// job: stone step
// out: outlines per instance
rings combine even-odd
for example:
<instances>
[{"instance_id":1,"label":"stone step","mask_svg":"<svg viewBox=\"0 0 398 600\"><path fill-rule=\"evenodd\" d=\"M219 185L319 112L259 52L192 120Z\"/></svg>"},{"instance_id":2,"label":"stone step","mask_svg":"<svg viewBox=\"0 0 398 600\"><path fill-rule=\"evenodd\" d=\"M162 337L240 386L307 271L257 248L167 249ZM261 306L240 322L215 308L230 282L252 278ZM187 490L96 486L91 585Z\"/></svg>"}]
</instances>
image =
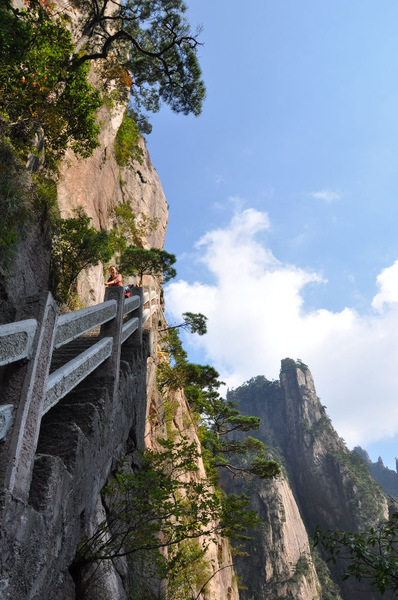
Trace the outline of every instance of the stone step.
<instances>
[{"instance_id":1,"label":"stone step","mask_svg":"<svg viewBox=\"0 0 398 600\"><path fill-rule=\"evenodd\" d=\"M95 344L100 339L99 336L83 336L75 340L53 352L53 354L50 369L50 374L52 373Z\"/></svg>"}]
</instances>

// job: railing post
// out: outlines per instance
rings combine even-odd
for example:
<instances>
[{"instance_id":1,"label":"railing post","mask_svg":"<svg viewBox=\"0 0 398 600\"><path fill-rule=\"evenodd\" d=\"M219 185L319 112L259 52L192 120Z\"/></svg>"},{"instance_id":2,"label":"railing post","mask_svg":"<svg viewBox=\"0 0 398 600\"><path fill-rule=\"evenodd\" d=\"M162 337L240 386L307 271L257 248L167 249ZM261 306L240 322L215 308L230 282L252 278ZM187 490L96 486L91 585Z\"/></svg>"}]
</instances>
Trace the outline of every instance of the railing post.
<instances>
[{"instance_id":1,"label":"railing post","mask_svg":"<svg viewBox=\"0 0 398 600\"><path fill-rule=\"evenodd\" d=\"M123 323L124 287L119 286L107 287L105 293L105 301L116 299L118 307L115 318L101 326L100 338L111 337L113 340L112 354L101 366L97 375L100 376L110 377L114 379L113 391L115 396L118 389L119 381L120 359L121 351L122 329Z\"/></svg>"},{"instance_id":2,"label":"railing post","mask_svg":"<svg viewBox=\"0 0 398 600\"><path fill-rule=\"evenodd\" d=\"M51 359L58 313L58 308L50 293L46 292L44 295L28 298L17 313L16 320L31 318L36 319L38 323L32 345L32 358L28 361L19 361L7 367L1 397L1 402L8 405L12 405L12 424L3 442L0 442L0 483L2 491L23 502L27 501L30 487L35 454L37 445Z\"/></svg>"},{"instance_id":3,"label":"railing post","mask_svg":"<svg viewBox=\"0 0 398 600\"><path fill-rule=\"evenodd\" d=\"M143 287L136 287L130 286L130 297L139 296L140 300L140 304L138 308L131 312L131 318L138 318L138 327L134 333L130 336L125 343L125 345L130 346L138 347L142 345L142 329L143 301Z\"/></svg>"}]
</instances>

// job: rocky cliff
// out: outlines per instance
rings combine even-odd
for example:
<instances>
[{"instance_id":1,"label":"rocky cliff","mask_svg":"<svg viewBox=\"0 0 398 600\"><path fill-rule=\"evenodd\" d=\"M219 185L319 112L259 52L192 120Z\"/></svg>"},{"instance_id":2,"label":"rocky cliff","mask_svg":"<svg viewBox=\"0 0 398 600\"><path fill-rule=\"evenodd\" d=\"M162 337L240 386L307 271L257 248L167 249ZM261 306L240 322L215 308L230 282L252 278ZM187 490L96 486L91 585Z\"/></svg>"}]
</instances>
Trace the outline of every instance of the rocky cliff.
<instances>
[{"instance_id":1,"label":"rocky cliff","mask_svg":"<svg viewBox=\"0 0 398 600\"><path fill-rule=\"evenodd\" d=\"M142 447L156 448L158 437L186 435L200 448L199 440L183 392L174 392L167 397L174 407L172 421L167 423L163 398L158 391L156 382L158 322L156 318L149 326L139 361L135 352L123 351L121 376L117 401L97 384L99 380L84 382L47 414L43 421L38 444L31 492L28 505L20 508L16 518L0 535L0 551L15 561L0 583L0 597L16 600L36 599L45 600L125 600L129 597L145 597L137 584L140 566L122 558L96 570L96 575L80 585L73 562L79 541L94 534L106 519L109 509L100 492L106 481L111 479L120 460L125 458L133 471L137 466L132 458L135 451ZM72 216L74 209L81 207L97 229L112 229L114 206L128 203L135 215L143 215L157 224L144 240L144 246L162 248L168 220L168 206L158 178L142 138L139 142L143 160L131 160L124 168L117 165L114 150L114 141L126 106L106 103L97 114L101 126L100 145L89 159L79 160L69 151L55 176L57 202L62 218ZM45 222L31 220L25 239L18 244L10 272L0 272L1 321L11 322L21 299L47 290L49 285L49 237ZM220 600L238 600L239 596L228 541L215 535L209 545L193 586L199 599ZM81 306L102 302L104 294L104 265L86 269L79 277L77 289ZM32 185L32 172L19 165L27 188ZM147 283L162 296L161 283L158 278L148 278ZM153 594L164 593L165 581L152 585ZM203 463L198 458L198 472L205 477ZM41 163L34 163L32 170L38 168ZM200 593L202 585L206 592Z\"/></svg>"},{"instance_id":2,"label":"rocky cliff","mask_svg":"<svg viewBox=\"0 0 398 600\"><path fill-rule=\"evenodd\" d=\"M248 560L244 568L241 563L238 573L242 572L245 585L252 591L243 597L261 599L268 598L266 589L272 586L274 597L315 598L313 587L304 591L304 582L310 579L322 598L338 598L337 592L329 592L330 585L324 582L324 586L315 578L308 541L318 524L323 529L344 529L348 531L358 531L388 515L386 499L381 489L371 476L363 460L355 453L349 451L332 426L331 422L317 396L310 371L303 363L285 359L282 363L280 381L269 381L262 377L255 378L229 394L229 398L237 402L241 412L261 417L261 426L257 436L266 443L269 454L283 465L285 475L290 487L292 497L282 494L282 481L269 482L251 491L254 506L272 506L270 497L279 498L279 513L284 512L286 521L297 533L296 544L282 535L281 519L275 519L263 508L263 526L268 535L256 531L255 540L256 555L261 555L262 573L261 578ZM342 599L351 600L363 598L364 591L357 583L341 582L339 568L333 568L332 573L334 580L339 582ZM273 543L269 540L281 540L287 557L291 548L296 548L286 562L290 567L278 584L275 578L275 571L284 572L284 552L274 553ZM300 592L297 587L292 591L292 577L298 579L303 585ZM323 579L324 566L318 567L317 571ZM291 520L292 504L297 515ZM377 598L376 594L366 593L366 597Z\"/></svg>"}]
</instances>

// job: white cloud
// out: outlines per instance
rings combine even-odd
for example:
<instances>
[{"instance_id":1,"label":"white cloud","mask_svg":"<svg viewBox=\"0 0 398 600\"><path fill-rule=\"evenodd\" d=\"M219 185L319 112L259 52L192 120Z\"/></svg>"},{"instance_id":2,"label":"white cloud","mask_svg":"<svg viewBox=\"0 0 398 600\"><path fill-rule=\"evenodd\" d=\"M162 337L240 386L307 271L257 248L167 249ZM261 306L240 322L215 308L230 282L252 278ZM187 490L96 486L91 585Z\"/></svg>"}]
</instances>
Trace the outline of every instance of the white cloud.
<instances>
[{"instance_id":1,"label":"white cloud","mask_svg":"<svg viewBox=\"0 0 398 600\"><path fill-rule=\"evenodd\" d=\"M384 269L382 271L377 278L377 284L379 288L379 291L372 301L372 306L378 311L382 312L385 304L394 304L398 303L398 259L392 266Z\"/></svg>"},{"instance_id":2,"label":"white cloud","mask_svg":"<svg viewBox=\"0 0 398 600\"><path fill-rule=\"evenodd\" d=\"M313 198L325 201L325 202L330 203L336 200L337 200L341 199L341 195L338 193L328 190L324 190L319 192L314 192L310 194Z\"/></svg>"},{"instance_id":3,"label":"white cloud","mask_svg":"<svg viewBox=\"0 0 398 600\"><path fill-rule=\"evenodd\" d=\"M398 337L396 333L398 325L398 261L380 274L377 280L380 289L372 304L377 310L387 304L391 310L365 317L348 307L337 313L325 309L305 311L302 289L309 283L326 284L320 274L281 263L261 239L270 226L267 214L253 209L248 209L236 213L228 226L210 231L200 239L196 246L202 261L213 278L214 284L188 283L182 280L168 285L166 293L167 308L177 319L183 311L203 312L208 318L208 334L195 340L194 344L201 347L210 363L214 365L230 387L236 387L252 377L261 374L270 379L278 377L281 359L287 357L302 359L311 369L318 392L327 408L336 429L346 440L349 445L365 444L398 433L398 404L396 397L398 390Z\"/></svg>"}]
</instances>

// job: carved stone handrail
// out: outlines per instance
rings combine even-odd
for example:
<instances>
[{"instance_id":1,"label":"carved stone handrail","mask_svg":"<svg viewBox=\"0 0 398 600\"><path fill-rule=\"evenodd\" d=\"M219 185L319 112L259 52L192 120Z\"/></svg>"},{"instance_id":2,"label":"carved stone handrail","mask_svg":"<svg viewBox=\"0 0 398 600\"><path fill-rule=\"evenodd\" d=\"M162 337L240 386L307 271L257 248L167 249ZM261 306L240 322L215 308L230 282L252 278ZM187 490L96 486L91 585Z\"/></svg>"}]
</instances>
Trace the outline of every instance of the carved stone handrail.
<instances>
[{"instance_id":1,"label":"carved stone handrail","mask_svg":"<svg viewBox=\"0 0 398 600\"><path fill-rule=\"evenodd\" d=\"M148 294L146 308L150 317L143 340L143 288L130 288L131 298L125 299L123 287L106 287L104 303L60 316L56 303L49 292L20 300L14 324L0 326L0 565L0 598L6 592L8 598L26 600L26 593L39 598L49 598L62 573L66 572L83 531L90 519L95 503L89 497L96 498L129 439L132 426L139 424L139 445L144 442L148 357L156 351L151 323L157 323L161 302L155 291ZM83 381L88 382L74 394L69 393ZM54 585L48 583L50 574ZM61 400L58 409L53 408Z\"/></svg>"},{"instance_id":2,"label":"carved stone handrail","mask_svg":"<svg viewBox=\"0 0 398 600\"><path fill-rule=\"evenodd\" d=\"M140 296L136 295L138 296L133 296L124 300L124 304L123 311L124 316L139 308L140 304Z\"/></svg>"},{"instance_id":3,"label":"carved stone handrail","mask_svg":"<svg viewBox=\"0 0 398 600\"><path fill-rule=\"evenodd\" d=\"M47 370L45 390L45 396L41 402L41 414L43 415L91 373L107 360L112 362L111 371L117 370L120 357L120 345L130 339L140 344L142 340L142 326L155 311L159 309L158 295L154 290L143 293L142 288L131 288L131 298L124 298L121 289L107 288L106 294L120 298L120 311L117 299L111 298L100 304L60 316L55 321L52 348L58 349L101 325L101 340L65 364L50 375L48 373L51 357L47 357ZM29 360L35 351L34 340L38 330L38 320L31 318L0 326L0 367L14 363L19 364L23 360ZM0 388L0 440L4 440L12 427L14 419L15 405L7 401L7 393ZM119 310L120 331L115 335L113 323L116 319ZM116 353L116 362L110 358ZM147 304L147 308L143 311L143 304Z\"/></svg>"},{"instance_id":4,"label":"carved stone handrail","mask_svg":"<svg viewBox=\"0 0 398 600\"><path fill-rule=\"evenodd\" d=\"M101 340L83 352L50 375L47 382L46 395L42 413L43 415L54 406L73 389L108 358L112 354L113 339L108 337Z\"/></svg>"},{"instance_id":5,"label":"carved stone handrail","mask_svg":"<svg viewBox=\"0 0 398 600\"><path fill-rule=\"evenodd\" d=\"M0 326L0 367L22 359L30 358L31 354L33 341L37 326L37 321L34 319L27 319L25 320Z\"/></svg>"},{"instance_id":6,"label":"carved stone handrail","mask_svg":"<svg viewBox=\"0 0 398 600\"><path fill-rule=\"evenodd\" d=\"M143 324L145 324L152 315L159 310L159 299L158 295L155 290L144 293L143 298L143 302L144 306L149 305L143 311Z\"/></svg>"},{"instance_id":7,"label":"carved stone handrail","mask_svg":"<svg viewBox=\"0 0 398 600\"><path fill-rule=\"evenodd\" d=\"M116 316L117 306L116 300L112 300L90 307L66 314L59 317L57 327L55 338L55 348L57 349L95 328L100 326L114 318Z\"/></svg>"}]
</instances>

